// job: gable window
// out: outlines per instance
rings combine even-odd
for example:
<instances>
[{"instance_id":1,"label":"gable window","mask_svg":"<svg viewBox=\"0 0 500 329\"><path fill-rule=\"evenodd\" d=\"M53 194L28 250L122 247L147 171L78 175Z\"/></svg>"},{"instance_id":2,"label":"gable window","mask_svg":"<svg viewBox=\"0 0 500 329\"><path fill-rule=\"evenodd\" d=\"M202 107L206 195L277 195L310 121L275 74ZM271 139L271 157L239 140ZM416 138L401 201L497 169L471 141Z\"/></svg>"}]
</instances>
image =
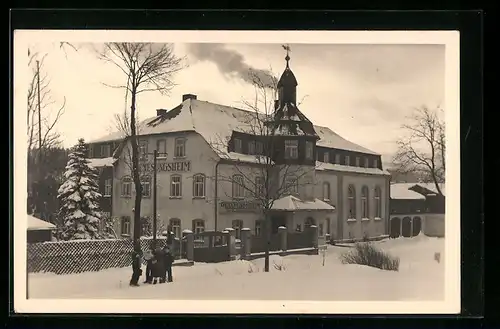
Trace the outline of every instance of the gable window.
<instances>
[{"instance_id":1,"label":"gable window","mask_svg":"<svg viewBox=\"0 0 500 329\"><path fill-rule=\"evenodd\" d=\"M171 183L170 196L173 197L181 197L182 195L182 185L181 176L179 175L172 175L171 178Z\"/></svg>"},{"instance_id":2,"label":"gable window","mask_svg":"<svg viewBox=\"0 0 500 329\"><path fill-rule=\"evenodd\" d=\"M206 179L205 175L201 174L198 174L193 177L193 197L201 198L205 197L205 185Z\"/></svg>"},{"instance_id":3,"label":"gable window","mask_svg":"<svg viewBox=\"0 0 500 329\"><path fill-rule=\"evenodd\" d=\"M112 180L111 178L109 179L105 179L104 186L104 197L110 197L112 194Z\"/></svg>"},{"instance_id":4,"label":"gable window","mask_svg":"<svg viewBox=\"0 0 500 329\"><path fill-rule=\"evenodd\" d=\"M323 200L326 201L330 201L330 193L331 189L330 188L330 184L328 182L324 182L323 185Z\"/></svg>"},{"instance_id":5,"label":"gable window","mask_svg":"<svg viewBox=\"0 0 500 329\"><path fill-rule=\"evenodd\" d=\"M130 235L130 217L128 216L122 216L121 221L121 226L120 224L121 231L121 235Z\"/></svg>"},{"instance_id":6,"label":"gable window","mask_svg":"<svg viewBox=\"0 0 500 329\"><path fill-rule=\"evenodd\" d=\"M323 162L325 163L329 163L330 159L329 161L329 152L327 151L328 152L324 152L323 157Z\"/></svg>"},{"instance_id":7,"label":"gable window","mask_svg":"<svg viewBox=\"0 0 500 329\"><path fill-rule=\"evenodd\" d=\"M379 186L376 186L374 191L374 195L375 213L375 218L377 218L377 219L381 218L381 211L382 207L381 200L381 191Z\"/></svg>"},{"instance_id":8,"label":"gable window","mask_svg":"<svg viewBox=\"0 0 500 329\"><path fill-rule=\"evenodd\" d=\"M233 220L232 223L232 227L235 231L235 238L237 239L241 239L241 230L243 227L243 221L241 220Z\"/></svg>"},{"instance_id":9,"label":"gable window","mask_svg":"<svg viewBox=\"0 0 500 329\"><path fill-rule=\"evenodd\" d=\"M176 138L175 141L174 157L178 158L185 157L186 155L186 139L184 138Z\"/></svg>"},{"instance_id":10,"label":"gable window","mask_svg":"<svg viewBox=\"0 0 500 329\"><path fill-rule=\"evenodd\" d=\"M264 192L265 185L264 178L262 177L256 177L255 180L255 192L256 198L259 198L265 196L265 190Z\"/></svg>"},{"instance_id":11,"label":"gable window","mask_svg":"<svg viewBox=\"0 0 500 329\"><path fill-rule=\"evenodd\" d=\"M121 196L124 197L131 197L132 187L132 183L131 178L127 176L128 177L123 177L121 183Z\"/></svg>"},{"instance_id":12,"label":"gable window","mask_svg":"<svg viewBox=\"0 0 500 329\"><path fill-rule=\"evenodd\" d=\"M233 175L232 184L232 194L233 198L235 198L239 199L244 198L244 190L245 192L244 185L243 176L238 174L237 175Z\"/></svg>"},{"instance_id":13,"label":"gable window","mask_svg":"<svg viewBox=\"0 0 500 329\"><path fill-rule=\"evenodd\" d=\"M298 179L295 177L287 177L285 181L285 186L284 190L286 191L290 194L298 194Z\"/></svg>"},{"instance_id":14,"label":"gable window","mask_svg":"<svg viewBox=\"0 0 500 329\"><path fill-rule=\"evenodd\" d=\"M248 154L253 155L256 153L256 142L254 141L250 141L248 144Z\"/></svg>"},{"instance_id":15,"label":"gable window","mask_svg":"<svg viewBox=\"0 0 500 329\"><path fill-rule=\"evenodd\" d=\"M170 219L169 224L171 233L172 231L174 235L177 238L181 238L181 223L180 219L172 218L174 219Z\"/></svg>"},{"instance_id":16,"label":"gable window","mask_svg":"<svg viewBox=\"0 0 500 329\"><path fill-rule=\"evenodd\" d=\"M285 158L288 159L297 159L298 157L298 140L285 140Z\"/></svg>"},{"instance_id":17,"label":"gable window","mask_svg":"<svg viewBox=\"0 0 500 329\"><path fill-rule=\"evenodd\" d=\"M336 153L338 154L335 154L335 164L340 164L340 154Z\"/></svg>"},{"instance_id":18,"label":"gable window","mask_svg":"<svg viewBox=\"0 0 500 329\"><path fill-rule=\"evenodd\" d=\"M373 166L374 168L378 168L378 161L379 160L375 159L373 161Z\"/></svg>"},{"instance_id":19,"label":"gable window","mask_svg":"<svg viewBox=\"0 0 500 329\"><path fill-rule=\"evenodd\" d=\"M204 232L205 230L205 224L204 220L197 219L193 221L193 233L196 234L200 234Z\"/></svg>"},{"instance_id":20,"label":"gable window","mask_svg":"<svg viewBox=\"0 0 500 329\"><path fill-rule=\"evenodd\" d=\"M368 168L369 166L369 158L364 158L364 167Z\"/></svg>"},{"instance_id":21,"label":"gable window","mask_svg":"<svg viewBox=\"0 0 500 329\"><path fill-rule=\"evenodd\" d=\"M345 156L344 161L346 163L343 163L347 166L350 166L350 158L347 154L347 156Z\"/></svg>"},{"instance_id":22,"label":"gable window","mask_svg":"<svg viewBox=\"0 0 500 329\"><path fill-rule=\"evenodd\" d=\"M355 188L353 185L349 185L348 190L348 219L356 219L356 198L355 200L356 195Z\"/></svg>"},{"instance_id":23,"label":"gable window","mask_svg":"<svg viewBox=\"0 0 500 329\"><path fill-rule=\"evenodd\" d=\"M138 144L139 150L139 157L144 160L145 159L147 158L148 152L148 145L147 141L139 141L139 146Z\"/></svg>"},{"instance_id":24,"label":"gable window","mask_svg":"<svg viewBox=\"0 0 500 329\"><path fill-rule=\"evenodd\" d=\"M306 150L305 151L305 155L306 159L311 160L313 159L314 153L313 143L310 141L306 141L305 146Z\"/></svg>"},{"instance_id":25,"label":"gable window","mask_svg":"<svg viewBox=\"0 0 500 329\"><path fill-rule=\"evenodd\" d=\"M166 157L167 153L166 140L164 139L160 139L156 141L156 149L158 153L158 158Z\"/></svg>"},{"instance_id":26,"label":"gable window","mask_svg":"<svg viewBox=\"0 0 500 329\"><path fill-rule=\"evenodd\" d=\"M360 167L360 157L356 157L355 160L355 165L356 167Z\"/></svg>"},{"instance_id":27,"label":"gable window","mask_svg":"<svg viewBox=\"0 0 500 329\"><path fill-rule=\"evenodd\" d=\"M111 146L108 144L103 144L105 145L101 145L101 155L104 157L110 157L111 155Z\"/></svg>"},{"instance_id":28,"label":"gable window","mask_svg":"<svg viewBox=\"0 0 500 329\"><path fill-rule=\"evenodd\" d=\"M242 153L242 140L238 138L235 138L234 141L234 152L237 153Z\"/></svg>"},{"instance_id":29,"label":"gable window","mask_svg":"<svg viewBox=\"0 0 500 329\"><path fill-rule=\"evenodd\" d=\"M141 177L142 196L146 198L149 198L151 195L151 180L149 176L145 176Z\"/></svg>"},{"instance_id":30,"label":"gable window","mask_svg":"<svg viewBox=\"0 0 500 329\"><path fill-rule=\"evenodd\" d=\"M259 141L257 141L256 144L256 154L259 155L263 155L264 153L264 147L263 142Z\"/></svg>"},{"instance_id":31,"label":"gable window","mask_svg":"<svg viewBox=\"0 0 500 329\"><path fill-rule=\"evenodd\" d=\"M361 205L362 219L368 219L369 217L369 206L368 201L369 193L368 188L367 186L363 186L361 190Z\"/></svg>"}]
</instances>

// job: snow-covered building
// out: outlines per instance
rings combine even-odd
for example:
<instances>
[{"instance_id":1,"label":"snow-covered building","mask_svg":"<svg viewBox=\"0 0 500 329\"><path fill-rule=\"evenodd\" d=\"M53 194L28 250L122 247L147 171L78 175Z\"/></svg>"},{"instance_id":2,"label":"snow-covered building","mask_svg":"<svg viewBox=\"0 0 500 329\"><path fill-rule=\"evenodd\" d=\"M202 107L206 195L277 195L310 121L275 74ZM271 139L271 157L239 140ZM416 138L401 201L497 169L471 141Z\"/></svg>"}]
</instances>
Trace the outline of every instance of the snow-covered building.
<instances>
[{"instance_id":1,"label":"snow-covered building","mask_svg":"<svg viewBox=\"0 0 500 329\"><path fill-rule=\"evenodd\" d=\"M56 226L51 223L45 221L28 214L27 217L27 243L34 243L50 241L52 240L52 231L56 229Z\"/></svg>"},{"instance_id":2,"label":"snow-covered building","mask_svg":"<svg viewBox=\"0 0 500 329\"><path fill-rule=\"evenodd\" d=\"M171 225L177 236L186 228L196 232L234 227L238 233L241 227L250 228L256 236L263 233L263 218L254 194L246 192L262 185L259 169L272 163L273 168L293 167L296 177L290 186L295 186L277 197L271 210L273 232L281 225L294 232L312 224L318 225L320 235L328 233L335 239L358 238L388 234L390 174L383 169L380 154L344 139L329 128L313 124L298 108L296 100L297 81L289 65L287 55L287 64L278 84L278 95L273 112L267 115L200 100L193 94L184 94L181 103L172 109L157 109L155 115L138 123L139 145L143 194L141 216L153 216L152 167L152 152L156 149L159 155L157 169L157 209L159 225ZM125 235L133 233L134 187L130 171L130 143L122 132L116 132L90 142L89 155L94 166L102 168L101 192L108 200L111 214L117 221L118 231ZM277 170L271 179L273 183L289 178L283 176L283 170Z\"/></svg>"}]
</instances>

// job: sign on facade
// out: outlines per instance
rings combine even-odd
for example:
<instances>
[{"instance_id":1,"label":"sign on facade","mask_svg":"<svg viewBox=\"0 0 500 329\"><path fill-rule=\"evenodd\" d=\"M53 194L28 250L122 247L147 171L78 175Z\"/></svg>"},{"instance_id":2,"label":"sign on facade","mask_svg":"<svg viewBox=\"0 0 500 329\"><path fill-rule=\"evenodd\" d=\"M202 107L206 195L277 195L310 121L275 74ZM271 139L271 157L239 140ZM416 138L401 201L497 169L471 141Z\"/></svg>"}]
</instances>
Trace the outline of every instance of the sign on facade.
<instances>
[{"instance_id":1,"label":"sign on facade","mask_svg":"<svg viewBox=\"0 0 500 329\"><path fill-rule=\"evenodd\" d=\"M190 161L180 161L176 162L167 162L157 163L157 172L189 172L191 169L191 165ZM152 163L141 164L141 169L145 172L149 172L153 171L153 167L154 167Z\"/></svg>"},{"instance_id":2,"label":"sign on facade","mask_svg":"<svg viewBox=\"0 0 500 329\"><path fill-rule=\"evenodd\" d=\"M221 208L227 211L238 212L252 212L257 211L260 207L259 203L254 201L223 201L219 204Z\"/></svg>"}]
</instances>

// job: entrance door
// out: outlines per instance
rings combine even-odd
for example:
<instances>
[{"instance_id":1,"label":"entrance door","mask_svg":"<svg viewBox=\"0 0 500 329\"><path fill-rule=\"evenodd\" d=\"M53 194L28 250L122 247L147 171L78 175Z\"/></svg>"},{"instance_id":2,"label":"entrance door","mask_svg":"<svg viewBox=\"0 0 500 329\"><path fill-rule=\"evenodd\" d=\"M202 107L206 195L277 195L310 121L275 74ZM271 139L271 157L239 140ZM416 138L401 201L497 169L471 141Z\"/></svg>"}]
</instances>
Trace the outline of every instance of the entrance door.
<instances>
[{"instance_id":1,"label":"entrance door","mask_svg":"<svg viewBox=\"0 0 500 329\"><path fill-rule=\"evenodd\" d=\"M395 217L390 220L390 237L392 238L396 238L400 236L401 226L401 221L399 217Z\"/></svg>"}]
</instances>

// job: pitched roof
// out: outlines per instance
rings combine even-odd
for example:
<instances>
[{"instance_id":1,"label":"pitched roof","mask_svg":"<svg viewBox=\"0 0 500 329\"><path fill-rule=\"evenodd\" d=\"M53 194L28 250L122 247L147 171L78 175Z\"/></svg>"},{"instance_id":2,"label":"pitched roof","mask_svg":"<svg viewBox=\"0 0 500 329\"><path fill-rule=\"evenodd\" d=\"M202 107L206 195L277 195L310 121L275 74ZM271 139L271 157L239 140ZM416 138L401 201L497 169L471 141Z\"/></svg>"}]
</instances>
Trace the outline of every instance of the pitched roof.
<instances>
[{"instance_id":1,"label":"pitched roof","mask_svg":"<svg viewBox=\"0 0 500 329\"><path fill-rule=\"evenodd\" d=\"M419 200L425 199L425 196L412 190L409 189L416 184L412 183L395 183L390 185L390 198L392 199L396 199L417 200L421 199Z\"/></svg>"},{"instance_id":2,"label":"pitched roof","mask_svg":"<svg viewBox=\"0 0 500 329\"><path fill-rule=\"evenodd\" d=\"M245 110L190 98L182 102L180 105L169 111L164 115L156 116L145 119L138 124L138 135L147 135L191 131L199 133L217 152L223 154L227 153L226 144L234 130L248 133L252 131L251 127L255 127L256 116L255 112ZM343 138L328 128L319 126L313 126L321 139L317 142L319 146L353 151L370 154L378 155L378 154ZM120 140L126 137L123 132L118 131L89 142L94 143Z\"/></svg>"},{"instance_id":3,"label":"pitched roof","mask_svg":"<svg viewBox=\"0 0 500 329\"><path fill-rule=\"evenodd\" d=\"M273 205L271 209L274 210L290 211L305 210L328 210L332 211L336 208L318 199L315 199L311 201L305 201L298 198L294 196L289 195L274 201Z\"/></svg>"},{"instance_id":4,"label":"pitched roof","mask_svg":"<svg viewBox=\"0 0 500 329\"><path fill-rule=\"evenodd\" d=\"M89 165L96 168L103 167L113 167L113 165L117 160L116 158L112 157L109 157L105 158L89 158Z\"/></svg>"},{"instance_id":5,"label":"pitched roof","mask_svg":"<svg viewBox=\"0 0 500 329\"><path fill-rule=\"evenodd\" d=\"M28 216L28 221L27 230L49 230L54 229L57 227L56 226L50 223L30 215L26 215Z\"/></svg>"}]
</instances>

